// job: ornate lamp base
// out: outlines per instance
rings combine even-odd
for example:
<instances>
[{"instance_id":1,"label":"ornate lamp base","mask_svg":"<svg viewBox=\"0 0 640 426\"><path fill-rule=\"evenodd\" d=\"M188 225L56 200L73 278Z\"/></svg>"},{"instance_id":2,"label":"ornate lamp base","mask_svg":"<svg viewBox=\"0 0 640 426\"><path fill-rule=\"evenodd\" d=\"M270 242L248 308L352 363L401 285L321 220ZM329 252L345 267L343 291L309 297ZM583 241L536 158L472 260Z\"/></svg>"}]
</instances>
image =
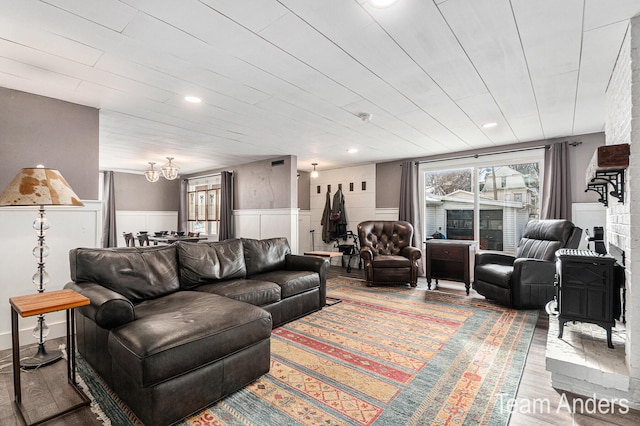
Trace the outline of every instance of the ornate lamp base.
<instances>
[{"instance_id":1,"label":"ornate lamp base","mask_svg":"<svg viewBox=\"0 0 640 426\"><path fill-rule=\"evenodd\" d=\"M61 351L57 350L49 352L46 349L44 343L40 343L38 347L37 353L30 357L26 359L22 360L20 364L22 368L27 369L33 369L44 366L52 364L58 361L64 357Z\"/></svg>"}]
</instances>

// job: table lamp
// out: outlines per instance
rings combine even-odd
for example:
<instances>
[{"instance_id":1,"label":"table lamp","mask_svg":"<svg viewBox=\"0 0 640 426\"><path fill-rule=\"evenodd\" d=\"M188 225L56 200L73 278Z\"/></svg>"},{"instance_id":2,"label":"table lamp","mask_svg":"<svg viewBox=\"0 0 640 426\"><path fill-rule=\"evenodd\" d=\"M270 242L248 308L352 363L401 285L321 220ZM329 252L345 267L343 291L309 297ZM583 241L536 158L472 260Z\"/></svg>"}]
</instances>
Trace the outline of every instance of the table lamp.
<instances>
[{"instance_id":1,"label":"table lamp","mask_svg":"<svg viewBox=\"0 0 640 426\"><path fill-rule=\"evenodd\" d=\"M49 249L45 243L45 235L50 226L45 216L45 206L76 206L80 207L84 205L63 177L57 170L45 168L39 165L35 168L23 168L0 196L0 206L39 207L38 215L32 224L37 236L37 243L32 253L38 260L37 272L32 276L32 282L36 286L38 293L43 293L50 278L45 270L45 260L49 253ZM62 358L62 353L59 351L47 352L44 344L49 331L44 319L44 315L39 315L33 333L34 337L38 340L38 349L35 355L24 360L21 364L23 368L35 368L53 363Z\"/></svg>"}]
</instances>

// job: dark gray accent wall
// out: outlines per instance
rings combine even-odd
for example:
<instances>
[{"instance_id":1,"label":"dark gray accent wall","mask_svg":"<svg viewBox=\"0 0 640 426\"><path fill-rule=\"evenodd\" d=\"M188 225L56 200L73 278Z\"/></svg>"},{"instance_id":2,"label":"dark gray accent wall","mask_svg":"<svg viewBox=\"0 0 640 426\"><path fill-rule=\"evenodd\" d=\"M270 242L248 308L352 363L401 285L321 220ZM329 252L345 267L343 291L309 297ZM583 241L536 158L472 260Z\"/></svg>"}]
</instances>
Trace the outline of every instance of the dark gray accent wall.
<instances>
[{"instance_id":1,"label":"dark gray accent wall","mask_svg":"<svg viewBox=\"0 0 640 426\"><path fill-rule=\"evenodd\" d=\"M180 178L171 181L167 180L162 177L155 183L148 182L144 176L139 174L121 173L114 173L114 182L116 202L116 210L129 211L178 211L179 206L180 188Z\"/></svg>"},{"instance_id":2,"label":"dark gray accent wall","mask_svg":"<svg viewBox=\"0 0 640 426\"><path fill-rule=\"evenodd\" d=\"M260 161L234 167L235 208L240 210L245 209L262 209L297 208L298 204L297 195L297 156L284 156ZM277 165L271 165L280 161L284 163Z\"/></svg>"},{"instance_id":3,"label":"dark gray accent wall","mask_svg":"<svg viewBox=\"0 0 640 426\"><path fill-rule=\"evenodd\" d=\"M394 162L378 163L376 165L376 208L399 208L399 193L402 169L401 167L402 161L392 161Z\"/></svg>"},{"instance_id":4,"label":"dark gray accent wall","mask_svg":"<svg viewBox=\"0 0 640 426\"><path fill-rule=\"evenodd\" d=\"M180 177L185 179L219 173L225 170L232 170L234 175L234 210L253 209L298 208L297 156L283 156L241 165L220 169L209 170L191 174L187 174ZM272 165L272 162L281 162L283 164Z\"/></svg>"},{"instance_id":5,"label":"dark gray accent wall","mask_svg":"<svg viewBox=\"0 0 640 426\"><path fill-rule=\"evenodd\" d=\"M302 171L298 171L298 178L297 182L298 188L298 208L301 210L310 210L310 193L311 183L310 172Z\"/></svg>"},{"instance_id":6,"label":"dark gray accent wall","mask_svg":"<svg viewBox=\"0 0 640 426\"><path fill-rule=\"evenodd\" d=\"M22 167L34 167L39 164L59 170L80 199L89 200L98 200L99 184L99 109L0 87L0 157L4 163L0 171L0 191L4 190Z\"/></svg>"},{"instance_id":7,"label":"dark gray accent wall","mask_svg":"<svg viewBox=\"0 0 640 426\"><path fill-rule=\"evenodd\" d=\"M570 171L572 178L572 202L596 202L598 197L594 192L585 193L585 171L595 149L599 146L605 144L605 133L594 133L590 134L508 145L454 153L450 153L427 157L416 158L415 161L426 161L441 160L478 154L487 154L504 151L533 147L565 141L574 142L580 141L582 144L570 148ZM389 162L376 164L376 208L399 208L399 192L401 173L401 167L402 161Z\"/></svg>"}]
</instances>

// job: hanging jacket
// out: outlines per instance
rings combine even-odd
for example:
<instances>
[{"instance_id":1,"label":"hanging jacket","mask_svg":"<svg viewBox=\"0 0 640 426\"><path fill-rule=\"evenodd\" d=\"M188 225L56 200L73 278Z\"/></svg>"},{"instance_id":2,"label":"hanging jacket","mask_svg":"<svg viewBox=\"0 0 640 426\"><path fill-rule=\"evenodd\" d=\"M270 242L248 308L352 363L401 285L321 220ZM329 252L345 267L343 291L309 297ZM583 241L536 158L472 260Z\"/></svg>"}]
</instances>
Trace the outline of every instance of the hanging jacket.
<instances>
[{"instance_id":1,"label":"hanging jacket","mask_svg":"<svg viewBox=\"0 0 640 426\"><path fill-rule=\"evenodd\" d=\"M322 233L322 238L323 242L328 243L332 242L332 233L331 235L332 228L332 224L330 220L331 212L331 196L330 191L327 191L326 196L326 200L324 208L321 219Z\"/></svg>"},{"instance_id":2,"label":"hanging jacket","mask_svg":"<svg viewBox=\"0 0 640 426\"><path fill-rule=\"evenodd\" d=\"M338 237L346 233L346 229L348 222L345 206L345 201L343 193L341 189L338 189L334 195L333 200L333 206L331 210L331 216L332 230L335 237Z\"/></svg>"}]
</instances>

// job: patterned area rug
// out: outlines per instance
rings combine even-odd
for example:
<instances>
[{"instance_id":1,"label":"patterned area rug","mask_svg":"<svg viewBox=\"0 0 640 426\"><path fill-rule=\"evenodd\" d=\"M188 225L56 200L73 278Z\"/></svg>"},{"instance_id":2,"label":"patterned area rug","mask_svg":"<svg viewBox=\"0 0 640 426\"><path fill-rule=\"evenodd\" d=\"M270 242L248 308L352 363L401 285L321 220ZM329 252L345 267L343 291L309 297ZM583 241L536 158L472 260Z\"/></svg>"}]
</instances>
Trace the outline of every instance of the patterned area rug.
<instances>
[{"instance_id":1,"label":"patterned area rug","mask_svg":"<svg viewBox=\"0 0 640 426\"><path fill-rule=\"evenodd\" d=\"M322 310L273 330L271 371L252 384L184 421L186 425L507 425L510 411L499 403L515 396L538 315L537 311L519 311L506 309L481 300L419 288L395 287L366 287L364 282L346 278L329 280L327 295L342 301ZM123 425L139 423L79 356L79 373L96 403L94 407L106 424Z\"/></svg>"}]
</instances>

